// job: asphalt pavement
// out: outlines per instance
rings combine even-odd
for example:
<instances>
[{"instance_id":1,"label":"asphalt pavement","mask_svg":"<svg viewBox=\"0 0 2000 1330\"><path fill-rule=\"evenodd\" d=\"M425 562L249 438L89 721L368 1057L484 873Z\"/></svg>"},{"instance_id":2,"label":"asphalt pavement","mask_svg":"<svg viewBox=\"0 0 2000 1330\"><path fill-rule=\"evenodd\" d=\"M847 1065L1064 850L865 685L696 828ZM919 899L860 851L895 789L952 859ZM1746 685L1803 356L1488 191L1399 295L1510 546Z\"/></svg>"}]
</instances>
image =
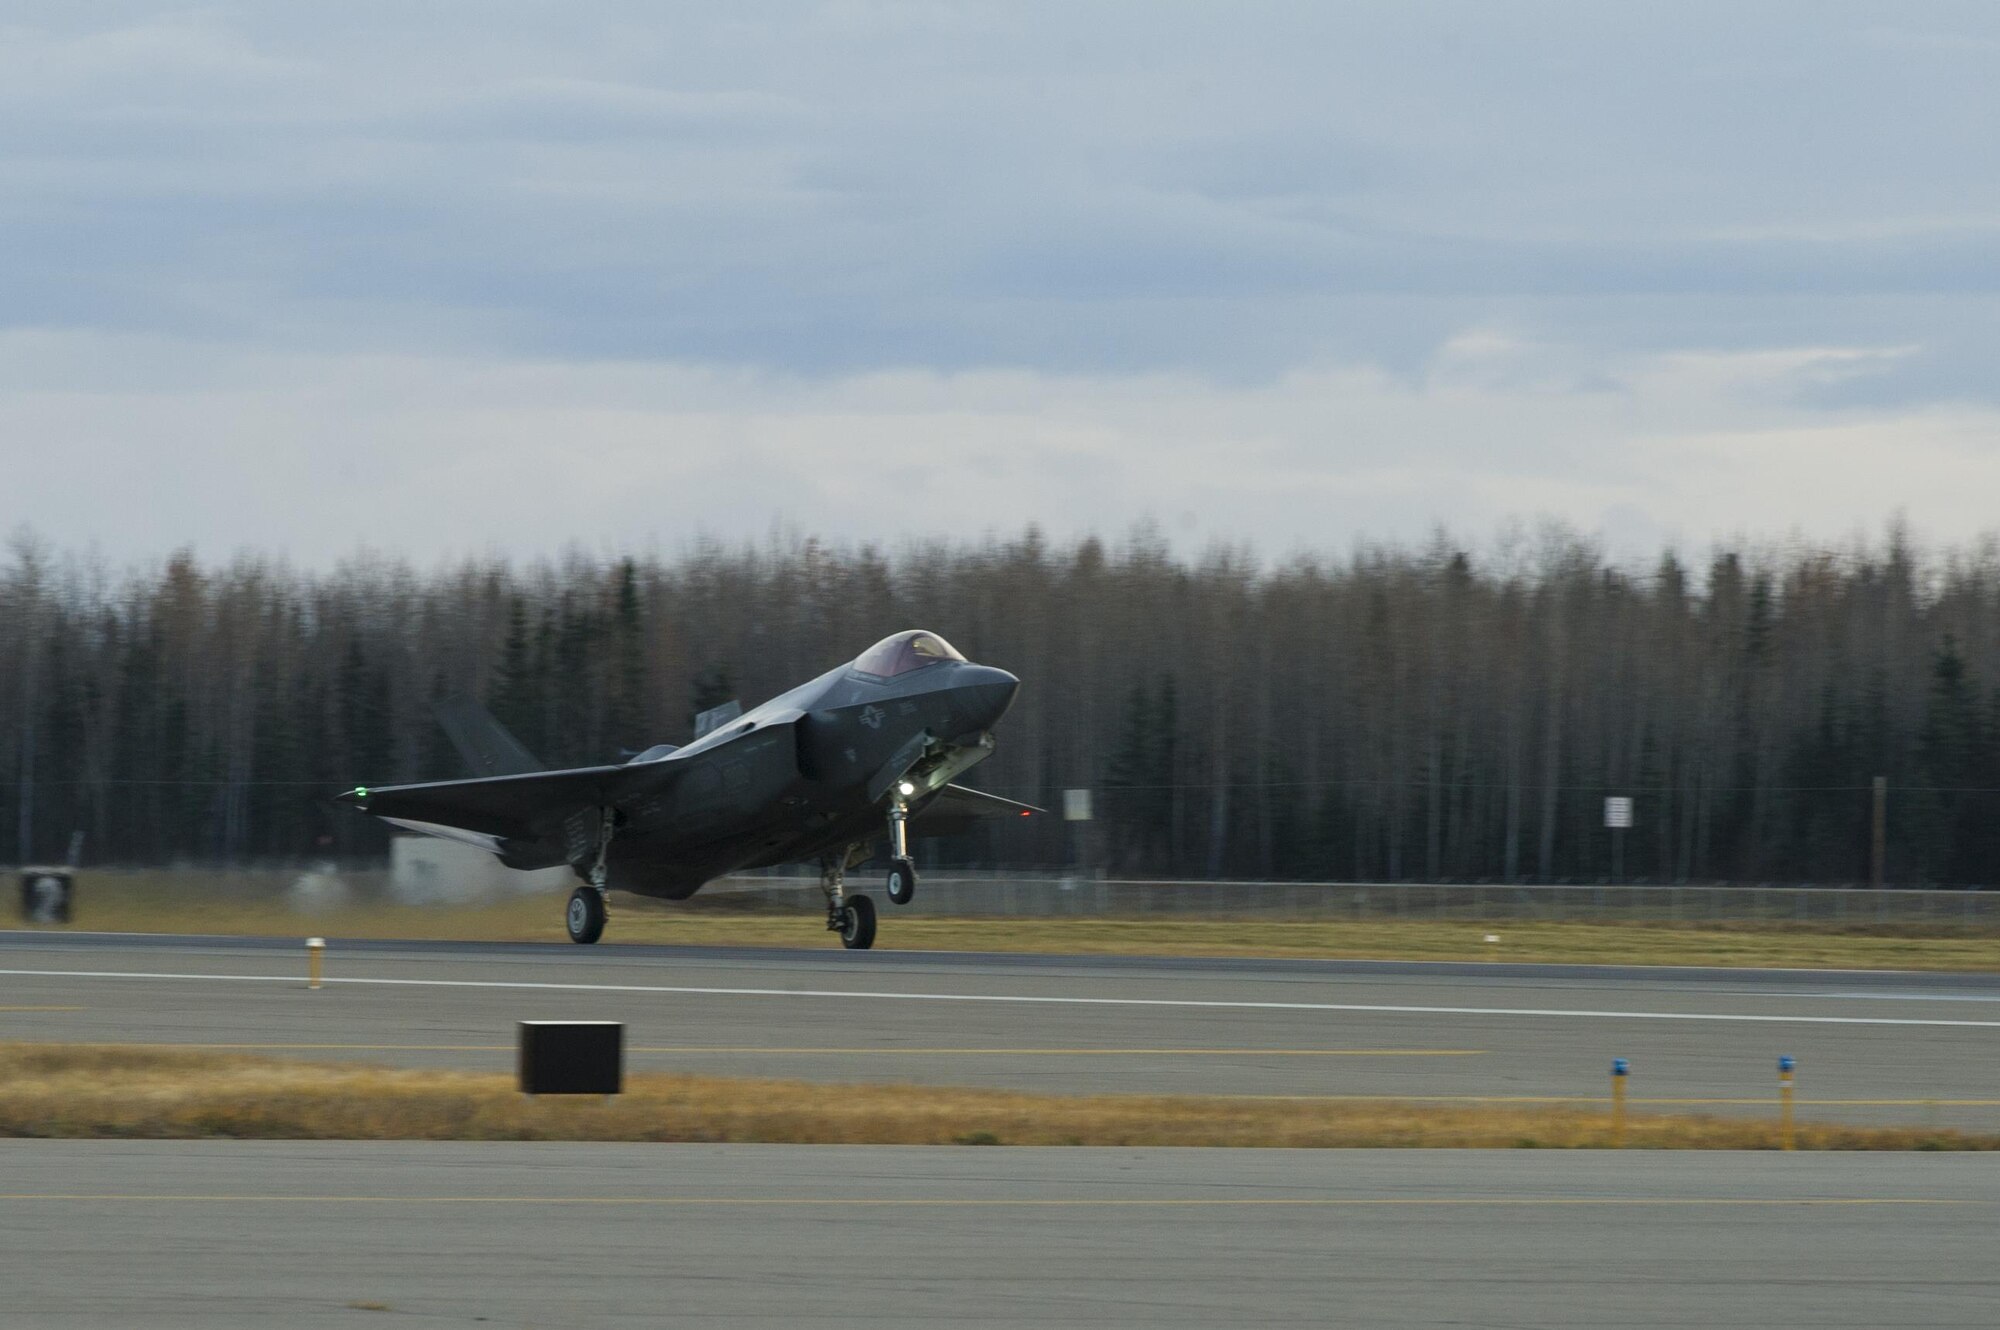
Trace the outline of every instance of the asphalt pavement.
<instances>
[{"instance_id":1,"label":"asphalt pavement","mask_svg":"<svg viewBox=\"0 0 2000 1330\"><path fill-rule=\"evenodd\" d=\"M180 937L0 931L0 1040L123 1042L499 1070L509 1068L519 1019L611 1019L626 1022L631 1067L815 1080L990 1085L1054 1092L1426 1098L1443 1102L1603 1100L1613 1057L1631 1063L1630 1095L1639 1110L1766 1114L1775 1110L1777 1057L1797 1057L1799 1114L1806 1119L2000 1127L2000 976L1899 973L1069 957L916 952L330 941L323 989L307 990L302 940Z\"/></svg>"},{"instance_id":2,"label":"asphalt pavement","mask_svg":"<svg viewBox=\"0 0 2000 1330\"><path fill-rule=\"evenodd\" d=\"M12 1327L531 1326L1511 1326L1991 1326L2000 1298L1990 1239L2000 1215L2000 1159L1988 1156L1366 1151L1255 1151L404 1143L15 1141L0 1144L0 1322Z\"/></svg>"}]
</instances>

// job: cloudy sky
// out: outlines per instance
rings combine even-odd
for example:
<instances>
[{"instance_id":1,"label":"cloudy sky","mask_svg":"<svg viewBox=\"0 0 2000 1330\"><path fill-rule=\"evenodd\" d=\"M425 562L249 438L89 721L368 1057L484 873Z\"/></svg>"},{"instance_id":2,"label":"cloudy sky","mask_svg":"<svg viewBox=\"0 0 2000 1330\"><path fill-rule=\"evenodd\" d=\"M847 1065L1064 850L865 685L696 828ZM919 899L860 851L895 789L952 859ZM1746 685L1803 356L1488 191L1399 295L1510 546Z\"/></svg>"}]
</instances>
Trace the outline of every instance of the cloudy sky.
<instances>
[{"instance_id":1,"label":"cloudy sky","mask_svg":"<svg viewBox=\"0 0 2000 1330\"><path fill-rule=\"evenodd\" d=\"M0 521L122 560L253 547L325 564L364 546L414 555L675 547L697 533L754 539L782 526L858 542L932 533L1122 531L1148 517L1182 543L1251 538L1270 553L1451 529L1477 542L1511 521L1558 517L1631 554L1740 534L1841 541L1900 515L1936 541L1962 541L2000 524L2000 8L1987 3L1249 2L597 2L128 4L9 0L0 23Z\"/></svg>"}]
</instances>

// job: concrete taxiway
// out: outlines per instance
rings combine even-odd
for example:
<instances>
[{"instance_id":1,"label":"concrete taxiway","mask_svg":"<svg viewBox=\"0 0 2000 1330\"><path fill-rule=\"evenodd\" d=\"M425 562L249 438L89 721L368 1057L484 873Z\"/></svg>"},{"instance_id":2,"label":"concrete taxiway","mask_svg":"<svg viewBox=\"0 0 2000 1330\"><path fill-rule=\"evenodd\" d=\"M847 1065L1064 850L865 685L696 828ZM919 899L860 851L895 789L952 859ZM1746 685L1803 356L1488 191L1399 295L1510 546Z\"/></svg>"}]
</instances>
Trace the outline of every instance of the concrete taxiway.
<instances>
[{"instance_id":1,"label":"concrete taxiway","mask_svg":"<svg viewBox=\"0 0 2000 1330\"><path fill-rule=\"evenodd\" d=\"M1124 958L517 944L331 942L324 989L307 991L301 940L0 931L0 1040L139 1043L501 1070L511 1065L515 1021L534 1017L624 1020L632 1067L823 1080L993 1085L1041 1091L1426 1098L1447 1102L1603 1100L1613 1057L1631 1061L1631 1099L1639 1110L1771 1113L1780 1053L1799 1059L1799 1112L1806 1119L1952 1125L2000 1131L2000 977L1933 974Z\"/></svg>"},{"instance_id":2,"label":"concrete taxiway","mask_svg":"<svg viewBox=\"0 0 2000 1330\"><path fill-rule=\"evenodd\" d=\"M41 1327L359 1325L400 1315L436 1325L1430 1326L1987 1326L2000 1299L1989 1239L2000 1214L2000 1159L1985 1156L1363 1151L1283 1151L37 1141L5 1143L0 1198L6 1325Z\"/></svg>"}]
</instances>

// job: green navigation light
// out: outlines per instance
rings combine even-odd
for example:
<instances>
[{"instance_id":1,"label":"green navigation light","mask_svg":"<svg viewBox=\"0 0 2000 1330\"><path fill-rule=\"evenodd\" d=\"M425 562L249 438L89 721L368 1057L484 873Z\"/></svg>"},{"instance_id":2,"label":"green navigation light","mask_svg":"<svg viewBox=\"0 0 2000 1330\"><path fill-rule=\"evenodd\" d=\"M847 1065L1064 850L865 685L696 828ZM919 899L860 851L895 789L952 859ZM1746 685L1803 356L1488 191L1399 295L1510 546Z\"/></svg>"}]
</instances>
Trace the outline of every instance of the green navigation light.
<instances>
[{"instance_id":1,"label":"green navigation light","mask_svg":"<svg viewBox=\"0 0 2000 1330\"><path fill-rule=\"evenodd\" d=\"M369 790L365 787L356 787L353 792L353 796L358 799L365 800L369 795Z\"/></svg>"}]
</instances>

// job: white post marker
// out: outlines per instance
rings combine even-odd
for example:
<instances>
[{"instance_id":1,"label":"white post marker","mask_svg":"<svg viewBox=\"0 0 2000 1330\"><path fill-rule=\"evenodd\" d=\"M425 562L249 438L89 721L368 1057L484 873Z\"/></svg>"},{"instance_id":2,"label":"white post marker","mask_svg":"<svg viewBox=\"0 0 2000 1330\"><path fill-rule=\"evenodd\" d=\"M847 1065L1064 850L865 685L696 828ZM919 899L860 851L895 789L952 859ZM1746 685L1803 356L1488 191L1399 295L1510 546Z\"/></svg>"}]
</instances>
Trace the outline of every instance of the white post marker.
<instances>
[{"instance_id":1,"label":"white post marker","mask_svg":"<svg viewBox=\"0 0 2000 1330\"><path fill-rule=\"evenodd\" d=\"M324 939L319 937L309 937L305 943L308 961L308 988L316 990L322 987L322 959L326 944Z\"/></svg>"},{"instance_id":2,"label":"white post marker","mask_svg":"<svg viewBox=\"0 0 2000 1330\"><path fill-rule=\"evenodd\" d=\"M1066 837L1069 858L1078 872L1095 876L1095 839L1091 825L1094 815L1092 790L1088 787L1063 789L1063 818L1068 827ZM1074 877L1064 879L1063 890L1074 889Z\"/></svg>"},{"instance_id":3,"label":"white post marker","mask_svg":"<svg viewBox=\"0 0 2000 1330\"><path fill-rule=\"evenodd\" d=\"M1613 845L1613 867L1612 878L1614 883L1622 883L1623 871L1623 859L1622 842L1624 833L1633 825L1633 799L1627 796L1610 796L1604 800L1604 825L1611 830Z\"/></svg>"}]
</instances>

